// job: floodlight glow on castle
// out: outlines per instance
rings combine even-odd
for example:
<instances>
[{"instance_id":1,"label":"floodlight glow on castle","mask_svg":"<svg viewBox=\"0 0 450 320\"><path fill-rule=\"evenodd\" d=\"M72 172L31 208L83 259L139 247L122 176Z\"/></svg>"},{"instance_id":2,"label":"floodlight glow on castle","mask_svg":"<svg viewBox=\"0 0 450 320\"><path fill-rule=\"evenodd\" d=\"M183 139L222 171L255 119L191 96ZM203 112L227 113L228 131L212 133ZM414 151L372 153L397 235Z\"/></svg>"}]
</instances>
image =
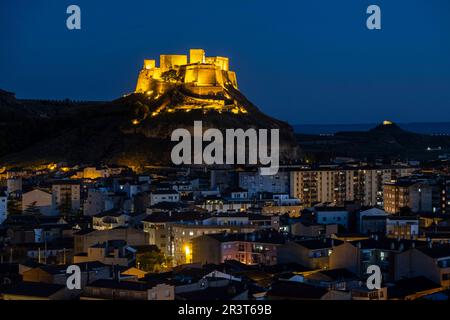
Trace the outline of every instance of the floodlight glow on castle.
<instances>
[{"instance_id":1,"label":"floodlight glow on castle","mask_svg":"<svg viewBox=\"0 0 450 320\"><path fill-rule=\"evenodd\" d=\"M187 55L160 55L160 64L158 68L156 65L156 60L149 59L144 61L143 67L140 71L135 92L147 94L151 99L157 99L170 89L176 87L181 87L188 98L186 102L166 111L170 112L181 109L187 112L193 109L197 109L223 111L230 111L234 113L246 113L247 111L235 102L229 92L230 87L238 89L236 76L235 72L229 70L229 61L228 57L206 57L204 49L190 49L189 56L189 63ZM155 116L160 112L157 112L152 115Z\"/></svg>"}]
</instances>

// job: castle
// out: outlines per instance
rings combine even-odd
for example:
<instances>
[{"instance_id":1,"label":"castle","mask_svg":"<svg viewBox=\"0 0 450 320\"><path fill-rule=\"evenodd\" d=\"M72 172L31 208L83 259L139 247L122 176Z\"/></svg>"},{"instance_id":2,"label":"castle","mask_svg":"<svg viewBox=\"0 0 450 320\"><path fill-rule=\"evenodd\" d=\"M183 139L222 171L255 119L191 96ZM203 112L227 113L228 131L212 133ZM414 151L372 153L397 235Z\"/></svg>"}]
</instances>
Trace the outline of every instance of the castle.
<instances>
[{"instance_id":1,"label":"castle","mask_svg":"<svg viewBox=\"0 0 450 320\"><path fill-rule=\"evenodd\" d=\"M216 57L206 57L204 49L190 49L188 62L188 55L168 54L160 55L159 67L156 66L156 61L151 59L145 60L142 70L140 71L135 92L145 94L153 99L157 99L170 89L176 86L181 88L186 97L184 103L176 106L168 110L169 112L182 109L189 111L193 109L201 109L206 110L213 109L219 111L229 110L234 113L247 112L235 102L227 90L230 86L237 90L237 81L235 72L229 70L229 59L226 57L214 56ZM151 116L157 115L160 110Z\"/></svg>"},{"instance_id":2,"label":"castle","mask_svg":"<svg viewBox=\"0 0 450 320\"><path fill-rule=\"evenodd\" d=\"M144 60L144 64L143 68L140 72L136 88L136 92L144 93L150 90L154 89L154 85L158 86L158 82L166 83L170 79L170 70L175 71L179 80L192 92L201 95L206 95L220 91L227 84L232 84L237 90L237 82L235 72L229 70L229 59L226 57L206 57L204 49L190 49L189 62L187 55L160 55L160 66L156 67L156 60Z\"/></svg>"}]
</instances>

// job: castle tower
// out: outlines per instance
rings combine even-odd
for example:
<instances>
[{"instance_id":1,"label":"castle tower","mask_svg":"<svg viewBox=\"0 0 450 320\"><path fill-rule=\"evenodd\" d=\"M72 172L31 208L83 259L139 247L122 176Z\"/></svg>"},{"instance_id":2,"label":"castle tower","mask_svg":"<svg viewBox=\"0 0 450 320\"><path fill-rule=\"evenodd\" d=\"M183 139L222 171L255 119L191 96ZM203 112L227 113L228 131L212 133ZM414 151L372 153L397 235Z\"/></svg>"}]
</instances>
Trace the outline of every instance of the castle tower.
<instances>
[{"instance_id":1,"label":"castle tower","mask_svg":"<svg viewBox=\"0 0 450 320\"><path fill-rule=\"evenodd\" d=\"M197 63L205 63L205 51L202 49L190 49L190 64Z\"/></svg>"},{"instance_id":2,"label":"castle tower","mask_svg":"<svg viewBox=\"0 0 450 320\"><path fill-rule=\"evenodd\" d=\"M144 62L144 67L146 70L153 69L154 69L156 65L156 61L151 59L145 59Z\"/></svg>"}]
</instances>

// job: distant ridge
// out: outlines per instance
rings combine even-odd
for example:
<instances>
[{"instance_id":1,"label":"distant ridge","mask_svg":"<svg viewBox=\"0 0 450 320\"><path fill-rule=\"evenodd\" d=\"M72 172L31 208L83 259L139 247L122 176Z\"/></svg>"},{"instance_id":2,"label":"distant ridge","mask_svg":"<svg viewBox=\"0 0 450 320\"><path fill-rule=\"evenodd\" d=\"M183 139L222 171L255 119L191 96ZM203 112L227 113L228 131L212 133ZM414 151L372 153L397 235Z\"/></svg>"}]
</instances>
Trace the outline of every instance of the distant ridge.
<instances>
[{"instance_id":1,"label":"distant ridge","mask_svg":"<svg viewBox=\"0 0 450 320\"><path fill-rule=\"evenodd\" d=\"M360 131L367 131L379 125L375 123L362 123L360 124L316 124L294 125L293 128L296 133L309 134L334 134L338 132L347 131L353 132ZM396 123L399 127L407 131L424 134L437 135L450 135L450 122L415 122L411 123Z\"/></svg>"}]
</instances>

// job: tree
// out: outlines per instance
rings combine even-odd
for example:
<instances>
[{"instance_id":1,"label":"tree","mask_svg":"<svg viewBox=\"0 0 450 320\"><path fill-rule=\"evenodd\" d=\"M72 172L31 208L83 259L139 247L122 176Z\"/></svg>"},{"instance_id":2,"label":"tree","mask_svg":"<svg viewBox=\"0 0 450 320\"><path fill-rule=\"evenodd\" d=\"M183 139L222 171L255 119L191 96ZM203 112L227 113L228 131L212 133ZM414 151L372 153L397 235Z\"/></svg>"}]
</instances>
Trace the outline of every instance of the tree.
<instances>
[{"instance_id":1,"label":"tree","mask_svg":"<svg viewBox=\"0 0 450 320\"><path fill-rule=\"evenodd\" d=\"M407 206L400 208L399 211L398 215L401 216L412 216L413 214L411 208L410 208Z\"/></svg>"},{"instance_id":2,"label":"tree","mask_svg":"<svg viewBox=\"0 0 450 320\"><path fill-rule=\"evenodd\" d=\"M29 204L26 208L24 212L24 213L29 214L39 214L40 212L41 211L37 208L36 203L37 202L33 202Z\"/></svg>"},{"instance_id":3,"label":"tree","mask_svg":"<svg viewBox=\"0 0 450 320\"><path fill-rule=\"evenodd\" d=\"M10 197L9 199L8 197L7 208L7 212L9 215L13 215L22 214L22 210L21 210L19 201L16 199Z\"/></svg>"},{"instance_id":4,"label":"tree","mask_svg":"<svg viewBox=\"0 0 450 320\"><path fill-rule=\"evenodd\" d=\"M138 255L136 260L138 268L144 271L149 272L161 272L167 269L171 262L170 258L166 257L163 252L159 251L151 251L143 253Z\"/></svg>"},{"instance_id":5,"label":"tree","mask_svg":"<svg viewBox=\"0 0 450 320\"><path fill-rule=\"evenodd\" d=\"M169 82L174 81L178 81L179 79L178 75L176 70L172 69L166 71L161 74L161 77L164 81Z\"/></svg>"}]
</instances>

